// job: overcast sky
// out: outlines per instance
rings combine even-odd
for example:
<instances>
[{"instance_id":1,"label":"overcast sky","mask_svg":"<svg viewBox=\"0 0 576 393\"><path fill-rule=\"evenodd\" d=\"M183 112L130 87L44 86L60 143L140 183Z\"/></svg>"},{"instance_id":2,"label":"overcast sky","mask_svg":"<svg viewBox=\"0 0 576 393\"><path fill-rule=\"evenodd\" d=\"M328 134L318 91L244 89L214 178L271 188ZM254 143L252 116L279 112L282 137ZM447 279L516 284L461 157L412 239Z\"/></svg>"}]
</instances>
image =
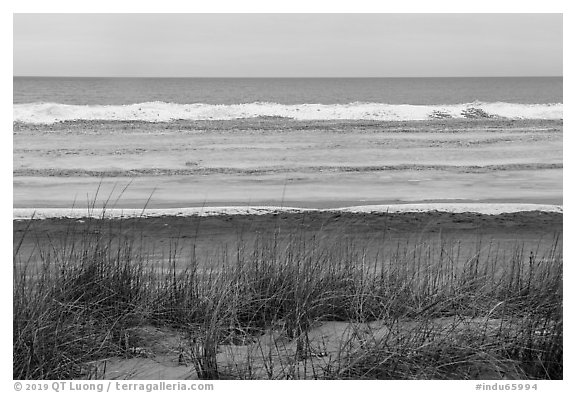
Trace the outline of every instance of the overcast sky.
<instances>
[{"instance_id":1,"label":"overcast sky","mask_svg":"<svg viewBox=\"0 0 576 393\"><path fill-rule=\"evenodd\" d=\"M349 77L500 76L562 76L562 14L15 14L14 19L14 76L155 76L178 77Z\"/></svg>"}]
</instances>

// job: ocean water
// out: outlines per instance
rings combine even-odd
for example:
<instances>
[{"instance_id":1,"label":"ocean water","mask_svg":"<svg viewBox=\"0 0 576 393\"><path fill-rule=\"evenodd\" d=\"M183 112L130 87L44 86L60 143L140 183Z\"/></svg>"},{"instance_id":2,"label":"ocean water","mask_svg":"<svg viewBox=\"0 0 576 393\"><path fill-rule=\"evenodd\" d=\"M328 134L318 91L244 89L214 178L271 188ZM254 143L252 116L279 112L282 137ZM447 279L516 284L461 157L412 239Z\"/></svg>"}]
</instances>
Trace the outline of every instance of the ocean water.
<instances>
[{"instance_id":1,"label":"ocean water","mask_svg":"<svg viewBox=\"0 0 576 393\"><path fill-rule=\"evenodd\" d=\"M139 120L152 122L178 120L224 120L267 116L303 120L347 119L354 120L423 120L434 118L492 117L522 119L562 119L562 77L532 78L289 78L266 79L232 78L39 78L14 77L13 82L14 121L29 123L52 123L69 120Z\"/></svg>"},{"instance_id":2,"label":"ocean water","mask_svg":"<svg viewBox=\"0 0 576 393\"><path fill-rule=\"evenodd\" d=\"M76 105L121 105L150 102L161 102L183 104L193 104L197 103L226 105L265 102L289 105L300 104L346 104L354 102L367 102L393 104L431 105L436 104L458 104L478 101L487 102L504 102L526 104L562 103L562 77L540 78L280 78L276 79L236 78L41 78L14 77L13 104L49 102Z\"/></svg>"}]
</instances>

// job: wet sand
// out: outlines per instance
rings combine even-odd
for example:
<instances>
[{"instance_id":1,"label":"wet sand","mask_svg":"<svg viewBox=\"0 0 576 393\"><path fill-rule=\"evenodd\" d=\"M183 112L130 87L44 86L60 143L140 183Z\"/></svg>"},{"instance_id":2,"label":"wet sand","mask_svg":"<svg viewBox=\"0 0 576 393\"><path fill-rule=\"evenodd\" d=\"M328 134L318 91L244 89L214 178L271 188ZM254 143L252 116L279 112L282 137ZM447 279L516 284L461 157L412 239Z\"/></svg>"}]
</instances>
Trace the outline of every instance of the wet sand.
<instances>
[{"instance_id":1,"label":"wet sand","mask_svg":"<svg viewBox=\"0 0 576 393\"><path fill-rule=\"evenodd\" d=\"M121 121L78 121L46 125L14 124L14 208L85 208L93 203L98 208L170 208L234 206L280 206L322 209L364 205L416 203L528 203L562 205L562 120L509 120L495 119L408 121L297 121L278 118L224 121L179 121L160 123ZM250 239L279 230L282 234L299 233L329 237L349 236L375 252L384 234L395 241L450 236L466 243L471 251L480 237L506 244L509 251L520 243L552 245L555 234L562 233L562 213L520 213L489 216L472 213L455 214L434 212L393 214L351 214L326 212L255 216L189 217L159 217L142 220L130 219L114 225L115 236L142 235L154 248L157 256L176 239L196 242L197 249L207 253L226 248L241 237ZM52 219L33 223L31 239L59 238L71 222L80 234L87 222ZM14 222L15 236L27 224Z\"/></svg>"},{"instance_id":2,"label":"wet sand","mask_svg":"<svg viewBox=\"0 0 576 393\"><path fill-rule=\"evenodd\" d=\"M397 122L360 121L298 121L274 118L224 121L178 121L167 123L78 121L44 125L14 124L14 207L82 207L95 199L119 207L143 207L149 198L148 208L237 205L278 205L321 208L368 204L449 201L513 202L562 204L562 120L442 120Z\"/></svg>"},{"instance_id":3,"label":"wet sand","mask_svg":"<svg viewBox=\"0 0 576 393\"><path fill-rule=\"evenodd\" d=\"M78 121L46 125L14 124L14 208L85 208L94 203L96 208L139 209L234 206L280 206L322 209L364 205L418 203L528 203L562 205L562 120L508 120L496 119L411 121L407 122L351 121L299 121L273 118L225 121L178 121L163 123L116 121ZM335 212L279 213L260 215L204 217L162 217L117 220L95 225L89 220L59 219L35 220L22 245L31 254L36 242L61 241L72 232L79 235L89 226L116 238L139 237L153 260L164 261L170 247L177 243L182 250L179 261L189 260L192 246L208 259L243 241L250 245L260 236L278 233L286 239L290 236L319 237L334 243L350 238L371 255L390 255L400 242L406 242L406 248L426 242L437 249L446 241L463 244L468 254L492 242L509 254L526 243L533 250L551 248L562 233L562 213L531 212L491 215L472 213L444 213L431 211L420 213L355 213ZM27 223L14 220L14 240L16 245Z\"/></svg>"}]
</instances>

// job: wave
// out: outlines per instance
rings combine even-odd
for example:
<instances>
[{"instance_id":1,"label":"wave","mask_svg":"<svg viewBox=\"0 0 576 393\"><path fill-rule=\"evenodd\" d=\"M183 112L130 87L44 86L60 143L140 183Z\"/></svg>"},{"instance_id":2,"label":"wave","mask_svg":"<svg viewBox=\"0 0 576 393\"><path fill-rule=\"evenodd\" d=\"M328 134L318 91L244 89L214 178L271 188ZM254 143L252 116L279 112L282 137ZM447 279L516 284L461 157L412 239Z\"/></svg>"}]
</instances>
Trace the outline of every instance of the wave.
<instances>
[{"instance_id":1,"label":"wave","mask_svg":"<svg viewBox=\"0 0 576 393\"><path fill-rule=\"evenodd\" d=\"M289 105L260 102L230 105L196 104L180 104L161 102L147 102L147 103L124 105L70 105L54 103L13 104L13 122L37 124L50 124L67 121L129 121L166 122L178 120L227 120L257 118L270 118L274 119L285 118L297 120L365 120L398 121L440 119L490 118L517 119L546 119L551 120L563 118L563 103L537 104L525 104L498 102L479 102L450 105L421 105L370 103L357 102L348 104L305 104Z\"/></svg>"}]
</instances>

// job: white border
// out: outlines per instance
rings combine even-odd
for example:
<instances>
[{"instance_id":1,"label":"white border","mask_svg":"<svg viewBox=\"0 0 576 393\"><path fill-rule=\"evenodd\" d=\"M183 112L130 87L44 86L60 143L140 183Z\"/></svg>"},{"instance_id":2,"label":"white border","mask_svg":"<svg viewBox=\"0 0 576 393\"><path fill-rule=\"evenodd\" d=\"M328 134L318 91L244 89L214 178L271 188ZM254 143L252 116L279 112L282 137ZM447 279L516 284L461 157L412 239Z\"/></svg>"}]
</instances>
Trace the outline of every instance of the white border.
<instances>
[{"instance_id":1,"label":"white border","mask_svg":"<svg viewBox=\"0 0 576 393\"><path fill-rule=\"evenodd\" d=\"M336 0L332 1L312 0L297 0L277 2L266 0L246 0L242 1L226 0L198 1L174 0L152 1L129 1L105 0L90 2L82 2L71 0L58 0L54 1L28 0L19 1L13 0L11 4L11 12L56 13L94 12L115 13L182 13L186 12L199 13L361 13L365 12L406 13L477 13L481 12L490 13L564 13L570 2L562 0L535 1L531 0L521 1L487 0L470 2L450 0L427 1L423 0L408 0L391 2L374 0L360 0L350 1Z\"/></svg>"}]
</instances>

